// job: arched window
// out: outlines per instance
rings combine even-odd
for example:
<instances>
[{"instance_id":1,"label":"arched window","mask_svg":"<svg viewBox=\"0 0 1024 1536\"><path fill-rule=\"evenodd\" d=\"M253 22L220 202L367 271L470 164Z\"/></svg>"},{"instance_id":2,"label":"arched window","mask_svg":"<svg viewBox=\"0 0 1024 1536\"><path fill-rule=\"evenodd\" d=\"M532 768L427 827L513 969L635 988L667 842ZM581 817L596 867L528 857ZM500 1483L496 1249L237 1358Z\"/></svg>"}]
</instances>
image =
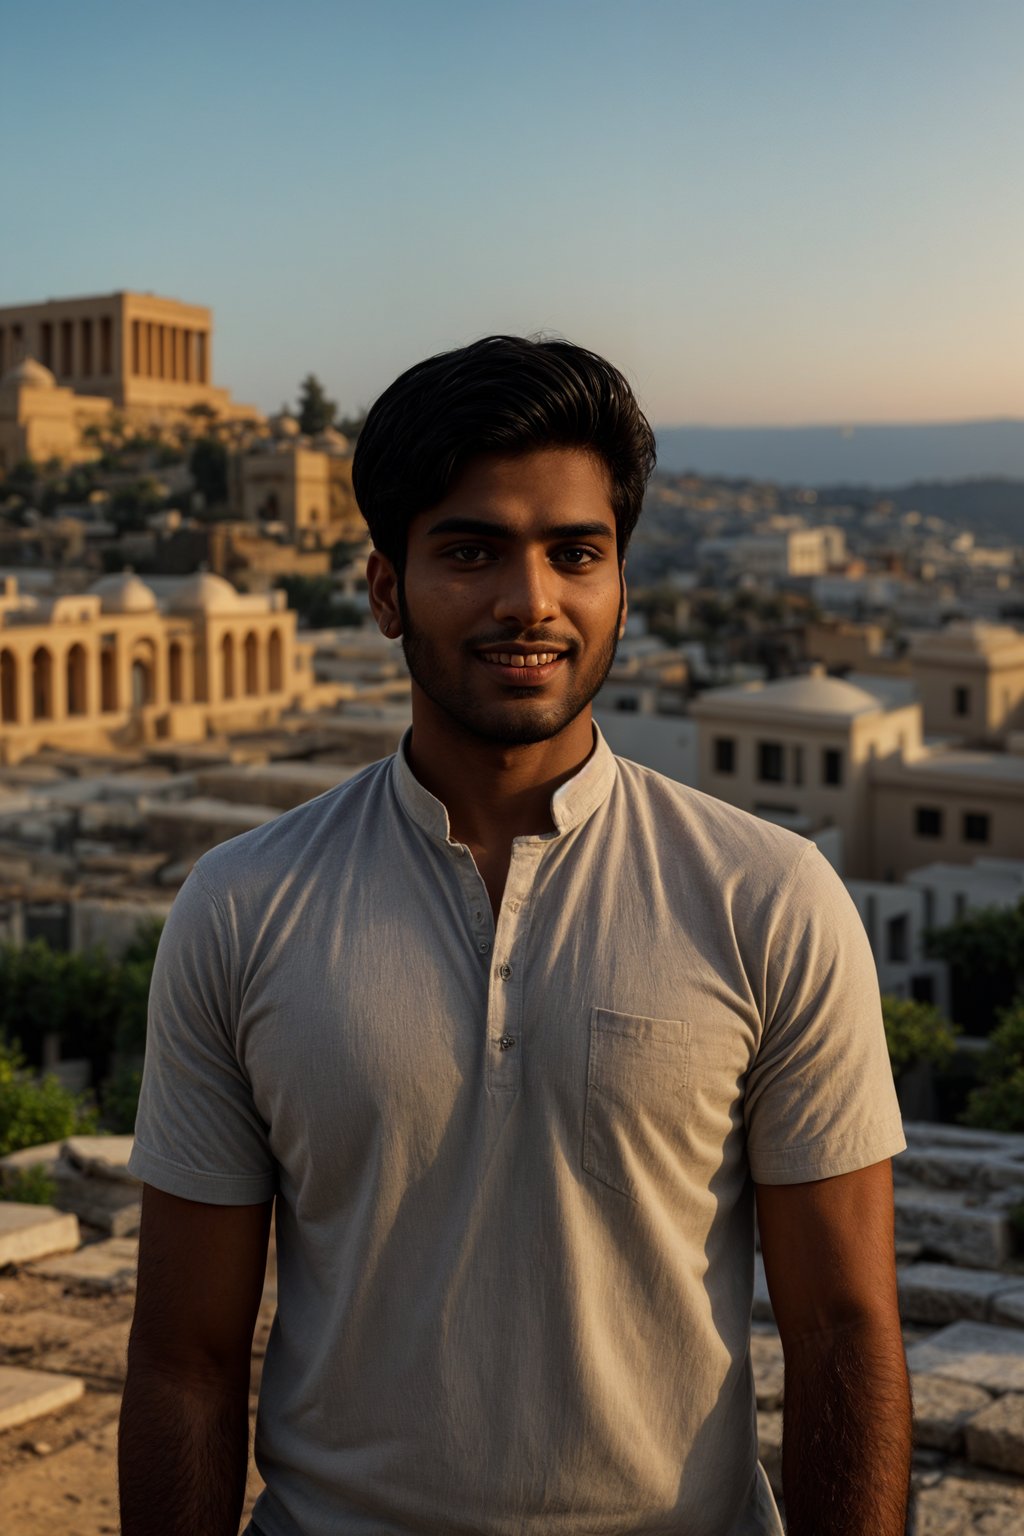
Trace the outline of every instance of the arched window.
<instances>
[{"instance_id":1,"label":"arched window","mask_svg":"<svg viewBox=\"0 0 1024 1536\"><path fill-rule=\"evenodd\" d=\"M143 708L153 702L153 674L151 664L146 660L138 657L132 660L131 673L131 690L132 708L138 710Z\"/></svg>"},{"instance_id":2,"label":"arched window","mask_svg":"<svg viewBox=\"0 0 1024 1536\"><path fill-rule=\"evenodd\" d=\"M33 720L53 719L53 663L49 650L41 646L34 652L32 660L32 686Z\"/></svg>"},{"instance_id":3,"label":"arched window","mask_svg":"<svg viewBox=\"0 0 1024 1536\"><path fill-rule=\"evenodd\" d=\"M7 723L15 723L17 719L18 699L18 679L17 664L13 654L5 649L0 654L0 721Z\"/></svg>"},{"instance_id":4,"label":"arched window","mask_svg":"<svg viewBox=\"0 0 1024 1536\"><path fill-rule=\"evenodd\" d=\"M87 662L85 648L79 643L75 643L69 650L66 660L66 684L67 712L69 716L80 716L86 713L87 700L86 685L86 675Z\"/></svg>"},{"instance_id":5,"label":"arched window","mask_svg":"<svg viewBox=\"0 0 1024 1536\"><path fill-rule=\"evenodd\" d=\"M169 646L168 657L169 687L169 696L171 704L183 702L183 678L184 680L182 646L179 641L172 641Z\"/></svg>"},{"instance_id":6,"label":"arched window","mask_svg":"<svg viewBox=\"0 0 1024 1536\"><path fill-rule=\"evenodd\" d=\"M104 645L101 651L100 662L101 684L101 711L106 712L114 712L118 709L117 686L116 655L112 645Z\"/></svg>"},{"instance_id":7,"label":"arched window","mask_svg":"<svg viewBox=\"0 0 1024 1536\"><path fill-rule=\"evenodd\" d=\"M280 692L283 688L283 669L282 646L280 632L276 629L271 632L269 639L269 688L271 692Z\"/></svg>"},{"instance_id":8,"label":"arched window","mask_svg":"<svg viewBox=\"0 0 1024 1536\"><path fill-rule=\"evenodd\" d=\"M257 695L259 691L258 656L258 646L256 635L250 631L247 635L244 642L244 686L246 695L251 696Z\"/></svg>"},{"instance_id":9,"label":"arched window","mask_svg":"<svg viewBox=\"0 0 1024 1536\"><path fill-rule=\"evenodd\" d=\"M233 699L235 695L235 650L233 636L228 632L223 638L221 644L222 674L222 695L224 699Z\"/></svg>"}]
</instances>

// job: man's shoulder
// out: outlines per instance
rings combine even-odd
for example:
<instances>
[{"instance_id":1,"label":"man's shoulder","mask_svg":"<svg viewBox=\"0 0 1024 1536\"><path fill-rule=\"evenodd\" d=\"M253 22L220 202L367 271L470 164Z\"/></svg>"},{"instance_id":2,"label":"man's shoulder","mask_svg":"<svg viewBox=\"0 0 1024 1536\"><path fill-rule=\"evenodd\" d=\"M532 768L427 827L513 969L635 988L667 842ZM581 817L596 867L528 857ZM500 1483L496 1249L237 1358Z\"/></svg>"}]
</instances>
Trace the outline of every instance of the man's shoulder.
<instances>
[{"instance_id":1,"label":"man's shoulder","mask_svg":"<svg viewBox=\"0 0 1024 1536\"><path fill-rule=\"evenodd\" d=\"M723 866L759 867L776 880L802 863L807 864L821 858L813 842L795 832L628 759L616 756L619 787L633 814L648 818L662 835L676 834L714 863Z\"/></svg>"},{"instance_id":2,"label":"man's shoulder","mask_svg":"<svg viewBox=\"0 0 1024 1536\"><path fill-rule=\"evenodd\" d=\"M358 852L360 827L365 825L368 803L386 793L392 756L361 769L328 790L263 824L215 846L201 856L194 869L213 895L267 885L313 869L327 857L336 858L340 852Z\"/></svg>"}]
</instances>

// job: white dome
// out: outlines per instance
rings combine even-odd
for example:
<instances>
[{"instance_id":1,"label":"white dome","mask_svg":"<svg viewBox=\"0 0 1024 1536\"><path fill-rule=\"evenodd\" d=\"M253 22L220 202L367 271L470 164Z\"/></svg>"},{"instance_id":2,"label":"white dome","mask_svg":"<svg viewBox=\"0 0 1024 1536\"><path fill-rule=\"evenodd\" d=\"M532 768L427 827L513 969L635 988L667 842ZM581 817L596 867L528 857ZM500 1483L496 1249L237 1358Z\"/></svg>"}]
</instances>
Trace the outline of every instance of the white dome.
<instances>
[{"instance_id":1,"label":"white dome","mask_svg":"<svg viewBox=\"0 0 1024 1536\"><path fill-rule=\"evenodd\" d=\"M701 697L711 705L717 698L760 712L795 712L809 715L851 717L864 713L878 711L887 707L882 699L851 683L829 676L806 675L772 681L762 685L712 689ZM701 701L696 704L699 711Z\"/></svg>"},{"instance_id":2,"label":"white dome","mask_svg":"<svg viewBox=\"0 0 1024 1536\"><path fill-rule=\"evenodd\" d=\"M26 356L3 377L2 386L8 389L29 386L27 387L52 389L57 387L56 378L50 370L30 356Z\"/></svg>"},{"instance_id":3,"label":"white dome","mask_svg":"<svg viewBox=\"0 0 1024 1536\"><path fill-rule=\"evenodd\" d=\"M151 588L130 571L125 571L104 577L92 584L88 590L90 594L100 596L102 613L120 614L152 612L158 608L156 595Z\"/></svg>"},{"instance_id":4,"label":"white dome","mask_svg":"<svg viewBox=\"0 0 1024 1536\"><path fill-rule=\"evenodd\" d=\"M348 438L342 433L331 427L327 427L324 431L318 434L314 440L314 446L327 452L348 453L350 445Z\"/></svg>"},{"instance_id":5,"label":"white dome","mask_svg":"<svg viewBox=\"0 0 1024 1536\"><path fill-rule=\"evenodd\" d=\"M201 611L207 613L236 612L239 606L239 597L235 589L228 581L207 571L199 571L183 583L171 599L169 606L171 611L180 613Z\"/></svg>"}]
</instances>

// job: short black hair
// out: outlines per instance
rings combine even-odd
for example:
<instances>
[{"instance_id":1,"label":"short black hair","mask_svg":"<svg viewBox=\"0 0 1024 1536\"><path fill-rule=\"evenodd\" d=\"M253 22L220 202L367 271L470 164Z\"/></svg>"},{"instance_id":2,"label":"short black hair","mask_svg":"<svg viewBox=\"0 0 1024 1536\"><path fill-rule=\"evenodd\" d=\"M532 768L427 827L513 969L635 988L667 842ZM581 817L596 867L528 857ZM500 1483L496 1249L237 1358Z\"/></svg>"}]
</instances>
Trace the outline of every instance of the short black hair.
<instances>
[{"instance_id":1,"label":"short black hair","mask_svg":"<svg viewBox=\"0 0 1024 1536\"><path fill-rule=\"evenodd\" d=\"M608 469L620 560L636 524L656 458L654 435L625 377L606 360L563 339L534 338L494 335L423 361L404 372L374 403L359 434L352 466L353 490L375 546L401 573L404 569L408 526L414 516L440 503L472 460L490 454L513 456L548 447L573 447L591 451Z\"/></svg>"}]
</instances>

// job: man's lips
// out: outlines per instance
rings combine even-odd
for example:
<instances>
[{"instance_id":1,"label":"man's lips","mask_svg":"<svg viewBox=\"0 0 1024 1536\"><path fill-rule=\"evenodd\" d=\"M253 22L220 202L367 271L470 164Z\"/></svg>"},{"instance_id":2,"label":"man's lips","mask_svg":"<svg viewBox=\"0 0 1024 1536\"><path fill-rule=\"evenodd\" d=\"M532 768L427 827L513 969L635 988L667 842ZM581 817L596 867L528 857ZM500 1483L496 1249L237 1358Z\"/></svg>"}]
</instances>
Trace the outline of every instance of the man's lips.
<instances>
[{"instance_id":1,"label":"man's lips","mask_svg":"<svg viewBox=\"0 0 1024 1536\"><path fill-rule=\"evenodd\" d=\"M566 654L558 650L537 648L526 650L511 647L507 649L497 648L476 652L477 658L495 679L516 686L538 686L553 677Z\"/></svg>"}]
</instances>

